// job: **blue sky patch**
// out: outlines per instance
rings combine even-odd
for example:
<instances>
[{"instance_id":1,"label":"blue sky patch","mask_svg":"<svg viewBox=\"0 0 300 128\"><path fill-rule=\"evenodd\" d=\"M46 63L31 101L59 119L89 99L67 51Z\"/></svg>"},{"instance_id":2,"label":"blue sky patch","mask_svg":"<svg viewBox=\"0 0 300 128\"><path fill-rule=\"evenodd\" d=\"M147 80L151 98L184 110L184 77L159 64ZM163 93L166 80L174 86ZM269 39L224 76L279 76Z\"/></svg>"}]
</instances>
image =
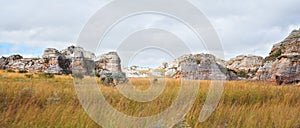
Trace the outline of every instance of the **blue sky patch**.
<instances>
[{"instance_id":1,"label":"blue sky patch","mask_svg":"<svg viewBox=\"0 0 300 128\"><path fill-rule=\"evenodd\" d=\"M2 42L0 42L0 56L8 56L14 54L19 54L25 57L39 57L41 56L43 52L43 48L39 47L33 47L26 45L22 44L18 44L17 46L17 44Z\"/></svg>"}]
</instances>

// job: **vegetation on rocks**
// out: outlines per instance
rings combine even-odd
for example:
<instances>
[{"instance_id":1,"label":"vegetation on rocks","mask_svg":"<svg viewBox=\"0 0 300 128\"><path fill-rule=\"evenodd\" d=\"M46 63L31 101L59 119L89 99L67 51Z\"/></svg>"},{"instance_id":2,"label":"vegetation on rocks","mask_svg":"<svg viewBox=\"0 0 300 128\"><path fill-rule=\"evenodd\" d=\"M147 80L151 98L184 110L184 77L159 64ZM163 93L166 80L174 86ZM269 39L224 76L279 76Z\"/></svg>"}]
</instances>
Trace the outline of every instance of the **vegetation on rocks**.
<instances>
[{"instance_id":1,"label":"vegetation on rocks","mask_svg":"<svg viewBox=\"0 0 300 128\"><path fill-rule=\"evenodd\" d=\"M280 48L277 52L276 50L276 53L266 57L264 60L264 62L270 61L274 61L279 57L281 56L282 52L282 51Z\"/></svg>"},{"instance_id":2,"label":"vegetation on rocks","mask_svg":"<svg viewBox=\"0 0 300 128\"><path fill-rule=\"evenodd\" d=\"M48 73L40 73L39 76L41 78L54 78L54 74Z\"/></svg>"},{"instance_id":3,"label":"vegetation on rocks","mask_svg":"<svg viewBox=\"0 0 300 128\"><path fill-rule=\"evenodd\" d=\"M24 70L19 70L18 73L28 73L28 71Z\"/></svg>"}]
</instances>

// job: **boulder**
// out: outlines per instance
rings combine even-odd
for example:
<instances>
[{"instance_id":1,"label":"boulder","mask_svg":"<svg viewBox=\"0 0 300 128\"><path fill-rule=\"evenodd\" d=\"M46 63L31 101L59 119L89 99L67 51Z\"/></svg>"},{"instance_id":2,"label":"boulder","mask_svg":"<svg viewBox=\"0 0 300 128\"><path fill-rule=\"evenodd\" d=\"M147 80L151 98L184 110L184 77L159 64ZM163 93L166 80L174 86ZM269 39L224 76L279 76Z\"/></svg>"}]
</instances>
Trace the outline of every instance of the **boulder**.
<instances>
[{"instance_id":1,"label":"boulder","mask_svg":"<svg viewBox=\"0 0 300 128\"><path fill-rule=\"evenodd\" d=\"M54 48L48 48L46 49L45 49L43 54L42 57L43 58L55 58L60 55L62 54L56 49Z\"/></svg>"},{"instance_id":2,"label":"boulder","mask_svg":"<svg viewBox=\"0 0 300 128\"><path fill-rule=\"evenodd\" d=\"M8 57L8 60L12 60L11 61L23 59L23 57L22 56L17 54L18 55L12 55Z\"/></svg>"},{"instance_id":3,"label":"boulder","mask_svg":"<svg viewBox=\"0 0 300 128\"><path fill-rule=\"evenodd\" d=\"M274 62L272 61L268 61L264 63L258 70L255 75L258 81L259 80L269 80L271 78L271 74L272 68Z\"/></svg>"},{"instance_id":4,"label":"boulder","mask_svg":"<svg viewBox=\"0 0 300 128\"><path fill-rule=\"evenodd\" d=\"M25 64L25 70L28 70L30 72L43 72L43 64L44 66L43 61L43 59L37 58L26 58L22 60Z\"/></svg>"},{"instance_id":5,"label":"boulder","mask_svg":"<svg viewBox=\"0 0 300 128\"><path fill-rule=\"evenodd\" d=\"M0 69L2 70L6 70L6 69L8 62L6 57L2 56L0 59Z\"/></svg>"},{"instance_id":6,"label":"boulder","mask_svg":"<svg viewBox=\"0 0 300 128\"><path fill-rule=\"evenodd\" d=\"M43 58L43 64L44 72L48 73L57 74L67 74L71 73L70 66L72 60L68 58L63 54L62 54L57 50L53 48L48 48L44 51Z\"/></svg>"},{"instance_id":7,"label":"boulder","mask_svg":"<svg viewBox=\"0 0 300 128\"><path fill-rule=\"evenodd\" d=\"M152 68L146 67L133 66L129 67L126 67L122 68L122 71L125 72L127 77L136 78L142 78L151 76L151 74L158 75L159 75L157 71L150 69Z\"/></svg>"},{"instance_id":8,"label":"boulder","mask_svg":"<svg viewBox=\"0 0 300 128\"><path fill-rule=\"evenodd\" d=\"M61 52L59 53L61 53L67 57L68 58L84 58L90 60L94 60L95 58L95 54L89 51L84 50L82 47L76 46L69 46L68 48L61 50Z\"/></svg>"},{"instance_id":9,"label":"boulder","mask_svg":"<svg viewBox=\"0 0 300 128\"><path fill-rule=\"evenodd\" d=\"M110 52L106 54L104 54L102 55L97 57L96 61L95 61L97 73L98 71L99 73L104 71L105 72L122 72L121 67L121 60L119 56L116 52Z\"/></svg>"},{"instance_id":10,"label":"boulder","mask_svg":"<svg viewBox=\"0 0 300 128\"><path fill-rule=\"evenodd\" d=\"M277 61L274 62L271 73L271 81L276 81L279 85L283 83L286 84L294 84L300 82L300 54L284 54L280 56Z\"/></svg>"},{"instance_id":11,"label":"boulder","mask_svg":"<svg viewBox=\"0 0 300 128\"><path fill-rule=\"evenodd\" d=\"M234 58L233 58L226 62L226 67L230 70L232 70L238 74L239 74L244 77L254 77L254 76L257 71L263 64L263 60L264 58L259 56L249 55L241 55Z\"/></svg>"},{"instance_id":12,"label":"boulder","mask_svg":"<svg viewBox=\"0 0 300 128\"><path fill-rule=\"evenodd\" d=\"M20 61L24 58L20 55L12 55L8 57L1 57L0 62L0 68L4 70L8 69L17 70L24 70L24 64Z\"/></svg>"},{"instance_id":13,"label":"boulder","mask_svg":"<svg viewBox=\"0 0 300 128\"><path fill-rule=\"evenodd\" d=\"M216 59L216 57L210 54L198 54L192 55L194 54L188 54L190 55L185 55L166 64L163 64L168 66L169 67L165 68L166 71L166 75L172 77L177 78L181 78L195 80L208 80L221 79L225 79L232 80L237 78L235 74L232 72L227 70L223 63L219 63L221 62L225 62L218 59Z\"/></svg>"},{"instance_id":14,"label":"boulder","mask_svg":"<svg viewBox=\"0 0 300 128\"><path fill-rule=\"evenodd\" d=\"M95 64L94 60L95 58L95 54L91 52L85 50L81 47L77 46L71 46L61 51L62 54L66 56L67 59L71 60L71 63L69 68L74 72L79 72L83 74L88 75L94 72L95 68Z\"/></svg>"}]
</instances>

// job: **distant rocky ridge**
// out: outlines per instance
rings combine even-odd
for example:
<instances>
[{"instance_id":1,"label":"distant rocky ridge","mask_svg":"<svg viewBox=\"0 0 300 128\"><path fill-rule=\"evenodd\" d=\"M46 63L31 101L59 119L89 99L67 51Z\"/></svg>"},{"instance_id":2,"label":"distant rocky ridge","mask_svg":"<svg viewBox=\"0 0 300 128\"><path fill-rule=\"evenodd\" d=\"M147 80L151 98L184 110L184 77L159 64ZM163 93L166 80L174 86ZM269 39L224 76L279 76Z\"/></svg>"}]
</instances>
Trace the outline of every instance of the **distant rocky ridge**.
<instances>
[{"instance_id":1,"label":"distant rocky ridge","mask_svg":"<svg viewBox=\"0 0 300 128\"><path fill-rule=\"evenodd\" d=\"M162 71L165 76L176 78L182 78L200 80L223 78L229 80L249 79L254 80L260 80L275 81L279 84L291 84L300 82L300 30L294 30L286 39L274 45L269 55L265 58L253 55L241 55L227 61L217 58L213 55L207 54L184 55L170 62L165 62L157 69L149 69L147 72L160 76ZM7 57L0 57L0 69L9 70L7 69L16 70L26 70L30 72L44 72L56 74L70 74L75 71L83 72L86 74L92 73L115 72L122 72L121 64L121 60L116 52L111 52L96 57L94 53L87 51L80 47L72 46L60 51L53 48L47 48L43 53L42 58L24 58L19 55L14 55ZM143 71L138 71L139 67L134 69L130 68L123 68L128 75L137 77L142 76L144 77L148 75Z\"/></svg>"},{"instance_id":2,"label":"distant rocky ridge","mask_svg":"<svg viewBox=\"0 0 300 128\"><path fill-rule=\"evenodd\" d=\"M174 60L174 61L162 63L162 64L161 68L166 69L166 75L174 77L181 77L185 78L205 80L206 79L214 79L214 75L212 74L213 70L223 74L226 78L228 80L251 79L256 77L255 75L256 73L263 64L264 58L262 57L251 55L241 55L231 59L228 61L216 58L216 57L210 54L197 54L193 55L192 54L188 55L185 55L179 58Z\"/></svg>"},{"instance_id":3,"label":"distant rocky ridge","mask_svg":"<svg viewBox=\"0 0 300 128\"><path fill-rule=\"evenodd\" d=\"M237 79L237 78L236 74L231 71L229 71L221 60L216 59L216 57L210 54L197 54L193 55L192 54L188 55L185 55L174 60L175 61L167 62L163 63L161 67L162 68L166 70L166 76L177 78L193 79L198 80L208 80L219 79L215 77L218 76L222 78L223 79L229 79L227 80Z\"/></svg>"},{"instance_id":4,"label":"distant rocky ridge","mask_svg":"<svg viewBox=\"0 0 300 128\"><path fill-rule=\"evenodd\" d=\"M53 48L49 48L45 49L42 58L24 58L20 55L12 55L8 57L1 57L0 62L0 69L5 70L25 70L31 72L42 72L56 74L70 74L74 71L82 72L88 75L88 74L98 72L96 73L105 72L121 72L121 68L120 59L116 52L111 52L107 54L102 55L97 60L94 53L85 50L81 47L71 46L67 48L60 51Z\"/></svg>"},{"instance_id":5,"label":"distant rocky ridge","mask_svg":"<svg viewBox=\"0 0 300 128\"><path fill-rule=\"evenodd\" d=\"M174 61L162 63L161 68L166 69L166 74L175 78L180 76L184 78L187 77L191 79L197 79L201 80L206 79L214 79L213 76L210 76L212 69L216 69L222 72L226 77L226 79L232 80L239 79L264 80L269 81L274 81L280 84L291 84L300 82L300 30L294 30L288 37L281 42L274 45L269 55L265 58L259 56L251 55L241 55L231 59L229 61L225 61L217 58L212 55L204 54L186 55L174 60ZM212 65L216 65L220 69L210 67L217 67ZM181 68L183 67L189 67L187 68Z\"/></svg>"}]
</instances>

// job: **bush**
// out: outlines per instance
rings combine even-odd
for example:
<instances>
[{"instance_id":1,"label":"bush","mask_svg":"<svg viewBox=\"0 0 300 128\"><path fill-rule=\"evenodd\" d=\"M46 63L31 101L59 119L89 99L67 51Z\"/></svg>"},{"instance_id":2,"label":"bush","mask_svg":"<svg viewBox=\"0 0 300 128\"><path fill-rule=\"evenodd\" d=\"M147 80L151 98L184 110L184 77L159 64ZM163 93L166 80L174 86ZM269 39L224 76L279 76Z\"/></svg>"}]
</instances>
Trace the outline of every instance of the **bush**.
<instances>
[{"instance_id":1,"label":"bush","mask_svg":"<svg viewBox=\"0 0 300 128\"><path fill-rule=\"evenodd\" d=\"M33 74L25 74L24 76L27 78L33 78Z\"/></svg>"},{"instance_id":2,"label":"bush","mask_svg":"<svg viewBox=\"0 0 300 128\"><path fill-rule=\"evenodd\" d=\"M242 71L240 73L239 71L237 75L240 77L247 78L248 76L246 72Z\"/></svg>"},{"instance_id":3,"label":"bush","mask_svg":"<svg viewBox=\"0 0 300 128\"><path fill-rule=\"evenodd\" d=\"M90 76L92 77L96 77L100 78L100 74L98 73L91 73Z\"/></svg>"},{"instance_id":4,"label":"bush","mask_svg":"<svg viewBox=\"0 0 300 128\"><path fill-rule=\"evenodd\" d=\"M200 62L201 64L201 60L197 59L196 62L199 66Z\"/></svg>"},{"instance_id":5,"label":"bush","mask_svg":"<svg viewBox=\"0 0 300 128\"><path fill-rule=\"evenodd\" d=\"M28 71L24 70L19 70L18 73L28 73Z\"/></svg>"},{"instance_id":6,"label":"bush","mask_svg":"<svg viewBox=\"0 0 300 128\"><path fill-rule=\"evenodd\" d=\"M54 74L48 73L43 73L38 75L40 76L38 77L45 78L54 78Z\"/></svg>"},{"instance_id":7,"label":"bush","mask_svg":"<svg viewBox=\"0 0 300 128\"><path fill-rule=\"evenodd\" d=\"M274 61L279 57L282 55L282 49L280 49L276 51L277 52L269 56L264 59L264 62L270 61Z\"/></svg>"},{"instance_id":8,"label":"bush","mask_svg":"<svg viewBox=\"0 0 300 128\"><path fill-rule=\"evenodd\" d=\"M11 73L15 73L15 71L11 69L8 69L7 72Z\"/></svg>"}]
</instances>

